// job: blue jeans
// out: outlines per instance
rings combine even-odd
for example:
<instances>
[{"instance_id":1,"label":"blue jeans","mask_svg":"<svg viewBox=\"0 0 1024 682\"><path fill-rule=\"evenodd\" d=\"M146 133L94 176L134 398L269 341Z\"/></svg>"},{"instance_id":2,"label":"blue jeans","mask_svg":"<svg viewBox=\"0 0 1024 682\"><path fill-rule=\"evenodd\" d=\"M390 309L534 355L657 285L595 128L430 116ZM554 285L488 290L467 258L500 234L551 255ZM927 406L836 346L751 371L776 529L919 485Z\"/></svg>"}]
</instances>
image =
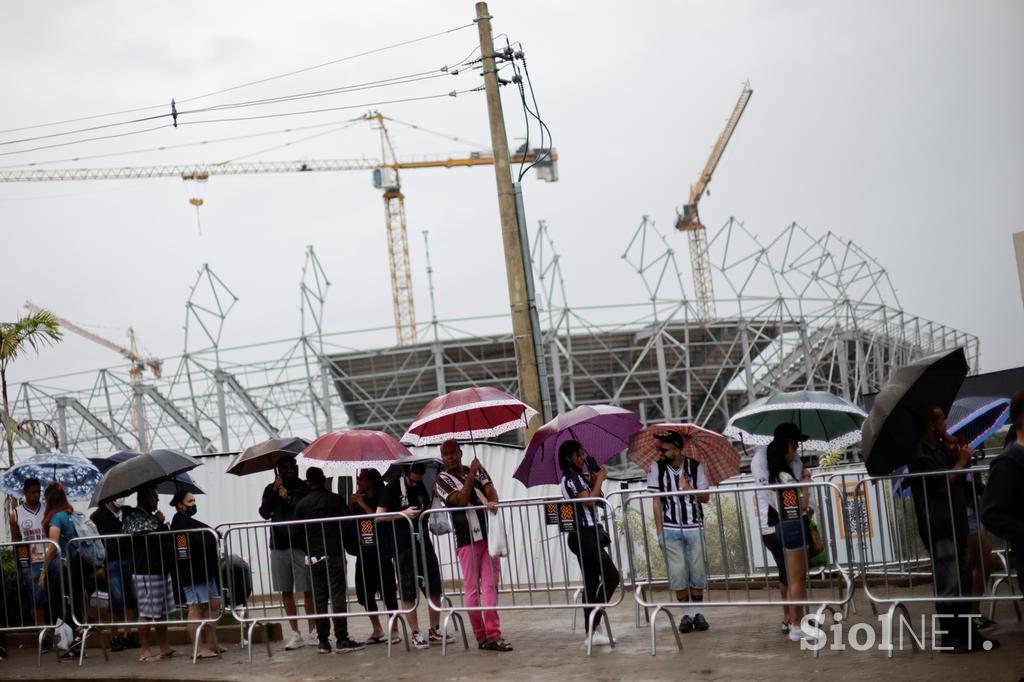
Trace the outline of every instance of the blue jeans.
<instances>
[{"instance_id":1,"label":"blue jeans","mask_svg":"<svg viewBox=\"0 0 1024 682\"><path fill-rule=\"evenodd\" d=\"M659 538L659 545L666 560L670 590L680 591L691 588L704 589L707 583L706 574L706 565L703 547L703 528L671 528L665 527Z\"/></svg>"},{"instance_id":2,"label":"blue jeans","mask_svg":"<svg viewBox=\"0 0 1024 682\"><path fill-rule=\"evenodd\" d=\"M33 608L41 608L47 604L46 588L40 588L39 583L39 578L43 568L43 562L35 562L22 569L22 575L25 582L27 591L31 594L32 601Z\"/></svg>"}]
</instances>

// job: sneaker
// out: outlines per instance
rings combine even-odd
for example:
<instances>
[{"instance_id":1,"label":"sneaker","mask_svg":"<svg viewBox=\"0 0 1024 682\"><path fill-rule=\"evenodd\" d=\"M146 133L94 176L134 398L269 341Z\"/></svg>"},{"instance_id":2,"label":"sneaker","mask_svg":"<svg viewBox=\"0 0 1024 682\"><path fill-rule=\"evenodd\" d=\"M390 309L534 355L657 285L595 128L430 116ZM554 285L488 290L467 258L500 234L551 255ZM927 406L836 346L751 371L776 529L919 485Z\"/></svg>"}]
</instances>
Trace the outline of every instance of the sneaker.
<instances>
[{"instance_id":1,"label":"sneaker","mask_svg":"<svg viewBox=\"0 0 1024 682\"><path fill-rule=\"evenodd\" d=\"M293 630L292 633L285 645L285 650L295 650L304 647L306 643L301 634Z\"/></svg>"},{"instance_id":2,"label":"sneaker","mask_svg":"<svg viewBox=\"0 0 1024 682\"><path fill-rule=\"evenodd\" d=\"M440 632L440 631L434 628L430 628L428 632L428 638L431 643L453 643L455 640L453 636L449 634Z\"/></svg>"},{"instance_id":3,"label":"sneaker","mask_svg":"<svg viewBox=\"0 0 1024 682\"><path fill-rule=\"evenodd\" d=\"M798 642L805 639L810 639L811 637L808 633L804 632L799 626L794 625L790 627L789 634L789 638L791 641Z\"/></svg>"},{"instance_id":4,"label":"sneaker","mask_svg":"<svg viewBox=\"0 0 1024 682\"><path fill-rule=\"evenodd\" d=\"M332 649L330 644L328 640L318 640L318 654L328 654L332 653Z\"/></svg>"},{"instance_id":5,"label":"sneaker","mask_svg":"<svg viewBox=\"0 0 1024 682\"><path fill-rule=\"evenodd\" d=\"M788 634L790 629L790 625L792 625L787 621L781 621L781 632L784 634Z\"/></svg>"},{"instance_id":6,"label":"sneaker","mask_svg":"<svg viewBox=\"0 0 1024 682\"><path fill-rule=\"evenodd\" d=\"M304 641L307 645L314 646L318 645L319 641L319 637L315 630L314 631L308 632L304 638L303 637Z\"/></svg>"},{"instance_id":7,"label":"sneaker","mask_svg":"<svg viewBox=\"0 0 1024 682\"><path fill-rule=\"evenodd\" d=\"M334 653L338 654L342 654L363 649L366 647L365 643L357 642L347 638L337 641Z\"/></svg>"},{"instance_id":8,"label":"sneaker","mask_svg":"<svg viewBox=\"0 0 1024 682\"><path fill-rule=\"evenodd\" d=\"M413 647L421 650L430 648L429 642L426 636L421 632L417 631L413 633L412 642Z\"/></svg>"},{"instance_id":9,"label":"sneaker","mask_svg":"<svg viewBox=\"0 0 1024 682\"><path fill-rule=\"evenodd\" d=\"M611 641L605 633L601 632L595 632L592 638L592 642L593 646L611 646Z\"/></svg>"},{"instance_id":10,"label":"sneaker","mask_svg":"<svg viewBox=\"0 0 1024 682\"><path fill-rule=\"evenodd\" d=\"M679 628L679 633L688 633L694 631L694 625L692 620L690 616L684 615L680 621Z\"/></svg>"},{"instance_id":11,"label":"sneaker","mask_svg":"<svg viewBox=\"0 0 1024 682\"><path fill-rule=\"evenodd\" d=\"M695 630L700 631L705 631L709 629L709 624L705 618L701 613L697 613L693 620L693 626Z\"/></svg>"},{"instance_id":12,"label":"sneaker","mask_svg":"<svg viewBox=\"0 0 1024 682\"><path fill-rule=\"evenodd\" d=\"M997 624L995 621L983 616L974 619L978 630L983 630L989 629Z\"/></svg>"}]
</instances>

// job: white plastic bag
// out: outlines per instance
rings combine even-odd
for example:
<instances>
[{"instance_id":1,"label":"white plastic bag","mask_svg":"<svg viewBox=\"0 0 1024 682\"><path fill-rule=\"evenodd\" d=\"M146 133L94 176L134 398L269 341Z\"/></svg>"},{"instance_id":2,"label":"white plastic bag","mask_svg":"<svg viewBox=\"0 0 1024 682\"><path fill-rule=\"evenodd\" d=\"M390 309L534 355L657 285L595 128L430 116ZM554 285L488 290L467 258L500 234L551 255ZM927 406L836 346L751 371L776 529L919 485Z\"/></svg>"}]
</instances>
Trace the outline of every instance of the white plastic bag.
<instances>
[{"instance_id":1,"label":"white plastic bag","mask_svg":"<svg viewBox=\"0 0 1024 682\"><path fill-rule=\"evenodd\" d=\"M74 639L74 633L71 627L65 622L59 618L56 620L54 642L58 649L62 651L67 651L70 647Z\"/></svg>"},{"instance_id":2,"label":"white plastic bag","mask_svg":"<svg viewBox=\"0 0 1024 682\"><path fill-rule=\"evenodd\" d=\"M487 516L488 522L488 550L489 554L492 558L507 557L508 553L506 534L503 524L497 512L488 512Z\"/></svg>"}]
</instances>

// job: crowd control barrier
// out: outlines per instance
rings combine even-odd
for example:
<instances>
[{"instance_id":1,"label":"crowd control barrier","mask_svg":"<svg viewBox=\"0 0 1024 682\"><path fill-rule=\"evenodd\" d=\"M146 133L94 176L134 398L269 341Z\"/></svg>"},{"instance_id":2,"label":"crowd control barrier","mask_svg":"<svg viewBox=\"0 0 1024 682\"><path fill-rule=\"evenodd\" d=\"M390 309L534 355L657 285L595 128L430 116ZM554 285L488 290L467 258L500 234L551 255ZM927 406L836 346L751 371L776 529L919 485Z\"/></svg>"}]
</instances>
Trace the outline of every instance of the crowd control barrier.
<instances>
[{"instance_id":1,"label":"crowd control barrier","mask_svg":"<svg viewBox=\"0 0 1024 682\"><path fill-rule=\"evenodd\" d=\"M838 530L846 510L833 504L839 489L828 483L803 482L783 485L715 487L703 490L688 490L670 493L642 492L627 496L624 502L623 535L637 572L633 579L635 599L640 608L651 611L648 618L652 656L657 652L656 626L659 615L663 613L668 617L678 651L683 645L671 610L680 606L668 578L672 569L666 557L667 542L675 542L676 533L659 533L655 519L655 502L687 521L681 525L693 525L693 518L699 515L701 525L684 532L700 543L700 557L695 564L703 564L706 580L700 607L704 609L726 606L792 606L815 609L817 622L823 622L824 612L844 609L852 599L853 587L849 569L840 559ZM779 593L779 574L761 540L761 521L758 512L758 492L774 497L806 489L813 512L810 517L813 524L800 520L800 510L795 511L797 534L807 549L809 567L806 582L806 598L798 600L782 598ZM697 514L693 512L692 500L708 497Z\"/></svg>"},{"instance_id":2,"label":"crowd control barrier","mask_svg":"<svg viewBox=\"0 0 1024 682\"><path fill-rule=\"evenodd\" d=\"M222 527L224 553L244 558L250 569L248 584L239 585L236 571L228 575L227 594L248 596L230 601L229 610L245 630L244 642L251 663L253 631L269 622L298 623L301 633L303 621L346 619L354 617L386 618L386 634L400 624L406 651L410 650L410 639L406 616L418 607L418 598L405 608L396 596L403 579L416 579L419 557L416 552L403 553L404 539L414 533L413 521L401 514L377 513L303 521L245 523ZM281 598L282 591L293 591L297 600L305 590L280 588L283 575L275 578L274 570L289 570L298 583L289 581L288 586L307 584L315 612L308 615L298 603L296 615L287 615ZM268 658L272 655L269 637L264 636ZM387 645L388 657L393 653L390 634ZM398 560L401 555L411 557L408 562Z\"/></svg>"},{"instance_id":3,"label":"crowd control barrier","mask_svg":"<svg viewBox=\"0 0 1024 682\"><path fill-rule=\"evenodd\" d=\"M572 500L541 498L498 502L494 514L484 506L428 509L418 520L421 535L431 538L431 546L445 572L438 577L425 570L428 594L441 594L438 604L430 600L430 608L441 611L445 632L449 623L462 612L467 614L478 637L489 627L490 613L505 611L581 610L585 613L587 654L592 653L594 631L605 611L621 603L619 545L612 541L615 518L613 507L604 498L580 498ZM461 537L454 517L480 513L484 518L480 534ZM501 558L492 557L487 547L497 531L508 539L507 546L519 550ZM451 519L453 530L440 534L431 533L432 519ZM610 643L615 646L609 618L604 617L604 627ZM502 585L503 576L508 576L508 582Z\"/></svg>"},{"instance_id":4,"label":"crowd control barrier","mask_svg":"<svg viewBox=\"0 0 1024 682\"><path fill-rule=\"evenodd\" d=\"M51 570L41 590L38 585L38 577L44 566L47 550L52 554L51 566L62 567L62 555L59 545L51 540L45 539L33 541L0 542L0 633L38 631L37 646L37 664L41 665L44 640L48 631L54 631L65 617L65 572L61 570Z\"/></svg>"},{"instance_id":5,"label":"crowd control barrier","mask_svg":"<svg viewBox=\"0 0 1024 682\"><path fill-rule=\"evenodd\" d=\"M998 602L1013 602L1020 621L1019 596L1010 575L1007 543L988 533L980 523L981 496L988 471L984 466L965 469L920 473L895 474L865 479L856 485L856 495L866 507L871 498L884 502L879 518L869 517L865 522L879 525L881 532L871 542L866 534L858 539L863 589L874 610L884 609L883 633L894 633L896 613L910 621L909 604L934 603L936 613L981 613L982 604L988 604L991 619ZM922 650L919 638L910 637L913 649ZM1008 585L1008 594L999 594L999 586ZM889 645L887 654L892 658L894 649Z\"/></svg>"}]
</instances>

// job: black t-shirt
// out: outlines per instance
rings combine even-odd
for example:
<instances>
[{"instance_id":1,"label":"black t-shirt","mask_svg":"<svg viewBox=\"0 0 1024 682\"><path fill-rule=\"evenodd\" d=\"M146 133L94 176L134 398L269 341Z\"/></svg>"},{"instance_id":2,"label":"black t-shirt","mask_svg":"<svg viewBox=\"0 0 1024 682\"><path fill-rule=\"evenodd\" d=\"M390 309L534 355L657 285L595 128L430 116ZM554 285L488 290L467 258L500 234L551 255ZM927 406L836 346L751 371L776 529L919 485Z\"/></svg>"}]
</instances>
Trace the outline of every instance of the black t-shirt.
<instances>
[{"instance_id":1,"label":"black t-shirt","mask_svg":"<svg viewBox=\"0 0 1024 682\"><path fill-rule=\"evenodd\" d=\"M379 506L390 512L400 512L412 507L418 507L422 510L429 508L431 503L431 497L422 482L411 486L401 477L386 486L380 497ZM380 524L382 533L388 532L384 530L385 526L397 527L395 538L399 550L409 549L411 545L407 522L399 520ZM413 520L414 527L418 530L418 518Z\"/></svg>"},{"instance_id":2,"label":"black t-shirt","mask_svg":"<svg viewBox=\"0 0 1024 682\"><path fill-rule=\"evenodd\" d=\"M910 476L909 479L917 517L919 533L927 548L936 540L955 538L958 544L966 542L967 528L967 502L962 477L952 481L950 475ZM911 453L908 469L913 474L922 474L927 472L949 470L955 466L956 456L942 447L920 440Z\"/></svg>"}]
</instances>

